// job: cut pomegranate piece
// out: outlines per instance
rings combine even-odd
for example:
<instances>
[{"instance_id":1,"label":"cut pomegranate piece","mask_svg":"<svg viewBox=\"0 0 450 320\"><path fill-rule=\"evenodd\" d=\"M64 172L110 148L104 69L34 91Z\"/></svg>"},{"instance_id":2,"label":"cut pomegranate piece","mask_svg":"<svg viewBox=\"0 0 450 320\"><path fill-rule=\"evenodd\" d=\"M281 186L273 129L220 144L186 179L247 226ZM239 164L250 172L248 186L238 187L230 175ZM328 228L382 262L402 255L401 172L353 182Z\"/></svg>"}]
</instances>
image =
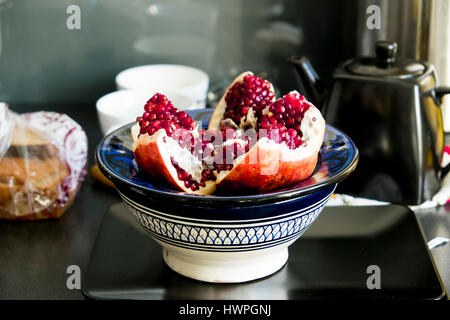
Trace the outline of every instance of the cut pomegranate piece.
<instances>
[{"instance_id":1,"label":"cut pomegranate piece","mask_svg":"<svg viewBox=\"0 0 450 320\"><path fill-rule=\"evenodd\" d=\"M269 82L253 75L251 72L244 72L235 79L229 87L219 102L215 110L211 119L216 122L209 126L216 129L229 128L240 129L256 128L256 121L263 109L271 105L275 99L275 95L273 87Z\"/></svg>"},{"instance_id":2,"label":"cut pomegranate piece","mask_svg":"<svg viewBox=\"0 0 450 320\"><path fill-rule=\"evenodd\" d=\"M134 155L138 168L151 177L165 181L174 187L189 193L208 194L214 192L216 178L206 166L202 159L203 151L208 144L203 144L200 132L195 127L195 122L184 111L180 111L173 107L171 102L162 94L156 93L147 103L144 107L145 111L142 117L137 118L138 124L131 129L134 141L133 148Z\"/></svg>"},{"instance_id":3,"label":"cut pomegranate piece","mask_svg":"<svg viewBox=\"0 0 450 320\"><path fill-rule=\"evenodd\" d=\"M272 104L274 97L273 88L269 82L256 76L248 74L243 77L242 81L238 81L234 83L225 96L226 107L224 115L224 119L231 119L236 124L240 126L245 122L249 112L253 112L257 117L261 112L261 111Z\"/></svg>"},{"instance_id":4,"label":"cut pomegranate piece","mask_svg":"<svg viewBox=\"0 0 450 320\"><path fill-rule=\"evenodd\" d=\"M217 188L228 190L240 190L247 189L260 192L273 190L302 181L312 174L316 165L325 130L325 122L319 110L296 91L292 91L283 97L268 105L263 109L256 113L252 123L241 121L239 128L244 129L250 127L256 130L256 142L249 147L246 154L235 159L231 166L231 170L219 172L217 178ZM228 120L226 111L229 106L221 99L210 121L209 128L218 129L228 126L234 128L235 123ZM248 73L243 73L233 83L240 82ZM228 90L233 91L234 83ZM226 91L224 98L230 93Z\"/></svg>"},{"instance_id":5,"label":"cut pomegranate piece","mask_svg":"<svg viewBox=\"0 0 450 320\"><path fill-rule=\"evenodd\" d=\"M133 148L136 162L140 170L152 177L167 182L174 187L188 193L205 194L212 194L215 190L215 176L211 172L204 168L202 161L200 160L187 149L181 148L177 141L168 136L164 130L159 130L151 136L147 134L140 135Z\"/></svg>"}]
</instances>

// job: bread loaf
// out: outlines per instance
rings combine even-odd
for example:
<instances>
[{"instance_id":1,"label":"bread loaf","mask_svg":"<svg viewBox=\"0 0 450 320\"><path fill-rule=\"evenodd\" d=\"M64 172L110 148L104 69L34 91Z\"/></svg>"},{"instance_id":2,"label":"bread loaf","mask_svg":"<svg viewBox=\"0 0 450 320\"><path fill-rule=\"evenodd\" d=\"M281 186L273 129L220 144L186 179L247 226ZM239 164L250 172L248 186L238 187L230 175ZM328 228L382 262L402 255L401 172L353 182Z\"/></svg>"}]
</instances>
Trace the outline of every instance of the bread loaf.
<instances>
[{"instance_id":1,"label":"bread loaf","mask_svg":"<svg viewBox=\"0 0 450 320\"><path fill-rule=\"evenodd\" d=\"M51 142L34 130L15 127L13 134L12 142L8 150L0 160L0 218L14 220L34 220L60 217L72 202L75 191L64 187L64 180L71 174L68 166L62 161L57 148Z\"/></svg>"}]
</instances>

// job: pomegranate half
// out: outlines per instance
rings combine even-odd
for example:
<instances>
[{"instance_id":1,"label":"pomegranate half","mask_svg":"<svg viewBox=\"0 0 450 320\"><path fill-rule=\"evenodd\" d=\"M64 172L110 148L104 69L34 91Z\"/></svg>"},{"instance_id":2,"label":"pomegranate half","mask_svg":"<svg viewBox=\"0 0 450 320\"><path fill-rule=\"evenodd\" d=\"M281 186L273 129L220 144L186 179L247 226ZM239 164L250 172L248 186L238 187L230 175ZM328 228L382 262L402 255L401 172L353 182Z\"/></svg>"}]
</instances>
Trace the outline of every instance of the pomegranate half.
<instances>
[{"instance_id":1,"label":"pomegranate half","mask_svg":"<svg viewBox=\"0 0 450 320\"><path fill-rule=\"evenodd\" d=\"M164 181L176 188L185 192L205 195L215 192L215 175L207 169L201 157L201 151L206 147L202 145L201 138L193 120L184 112L174 108L171 102L164 95L157 93L145 104L143 116L137 118L137 124L131 128L134 142L133 147L134 157L139 169L151 177ZM201 145L196 151L193 147L196 143Z\"/></svg>"},{"instance_id":2,"label":"pomegranate half","mask_svg":"<svg viewBox=\"0 0 450 320\"><path fill-rule=\"evenodd\" d=\"M229 128L246 130L251 129L256 131L257 139L247 153L235 159L230 170L217 174L217 188L237 190L248 189L260 192L273 190L302 181L312 174L316 165L325 130L325 122L319 110L295 90L272 103L265 103L263 108L254 107L256 102L267 101L266 97L273 99L274 95L272 85L268 86L264 83L254 81L255 76L250 72L245 72L235 79L218 104L209 123L209 128L222 130ZM247 114L237 119L233 116L243 109L247 110ZM252 91L240 89L248 87L251 81ZM248 92L247 96L242 97L242 92ZM239 99L241 104L234 102Z\"/></svg>"}]
</instances>

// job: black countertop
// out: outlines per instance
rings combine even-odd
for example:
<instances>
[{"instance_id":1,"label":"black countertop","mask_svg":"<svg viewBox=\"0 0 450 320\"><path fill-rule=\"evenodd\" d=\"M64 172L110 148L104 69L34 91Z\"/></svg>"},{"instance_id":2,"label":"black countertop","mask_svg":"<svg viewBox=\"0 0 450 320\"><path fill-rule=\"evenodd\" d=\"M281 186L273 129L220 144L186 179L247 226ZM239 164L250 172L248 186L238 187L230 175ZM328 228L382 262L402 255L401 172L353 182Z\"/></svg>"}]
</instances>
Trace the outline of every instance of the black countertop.
<instances>
[{"instance_id":1,"label":"black countertop","mask_svg":"<svg viewBox=\"0 0 450 320\"><path fill-rule=\"evenodd\" d=\"M75 265L79 266L82 274L87 267L90 255L103 215L110 206L120 201L116 192L98 184L88 175L81 188L72 207L58 220L30 222L16 222L0 221L0 299L85 299L80 289L68 290L66 283L68 277L67 270L68 266ZM62 110L79 123L85 130L88 136L89 146L88 167L94 164L94 150L101 138L101 134L94 106L88 108L75 105L53 110L58 111ZM450 205L437 208L418 211L417 215L423 228L427 241L439 236L450 238ZM450 289L450 243L433 249L432 254L446 288ZM14 108L19 112L32 110L31 108Z\"/></svg>"},{"instance_id":2,"label":"black countertop","mask_svg":"<svg viewBox=\"0 0 450 320\"><path fill-rule=\"evenodd\" d=\"M0 221L0 299L84 299L81 290L68 290L66 284L68 274L66 273L68 265L78 265L83 273L89 261L89 257L103 216L109 206L121 200L115 191L97 183L88 174L73 204L60 219L55 220L28 222L16 222ZM88 137L88 170L95 163L94 156L95 149L102 136L98 123L95 106L90 107L74 105L61 108L46 108L46 110L66 113L83 127ZM19 107L10 106L14 111L21 112L32 111L41 109L27 106Z\"/></svg>"}]
</instances>

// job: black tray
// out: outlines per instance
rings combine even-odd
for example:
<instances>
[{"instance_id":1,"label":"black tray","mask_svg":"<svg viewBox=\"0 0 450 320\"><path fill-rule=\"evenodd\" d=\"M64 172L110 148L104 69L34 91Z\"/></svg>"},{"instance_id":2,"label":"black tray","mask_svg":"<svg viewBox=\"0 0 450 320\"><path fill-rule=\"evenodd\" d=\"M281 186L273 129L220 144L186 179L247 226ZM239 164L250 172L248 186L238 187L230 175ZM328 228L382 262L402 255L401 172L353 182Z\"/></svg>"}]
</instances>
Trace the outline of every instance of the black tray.
<instances>
[{"instance_id":1,"label":"black tray","mask_svg":"<svg viewBox=\"0 0 450 320\"><path fill-rule=\"evenodd\" d=\"M106 212L91 257L90 263L82 282L84 294L89 298L104 299L247 299L440 299L445 297L445 291L424 240L423 235L413 212L403 206L333 207L326 208L307 232L289 248L290 259L281 270L269 277L241 284L210 284L189 279L174 272L166 266L162 259L162 248L151 239L123 204L115 204ZM367 279L372 275L366 271L371 264L380 267L380 279L381 289L367 289Z\"/></svg>"}]
</instances>

